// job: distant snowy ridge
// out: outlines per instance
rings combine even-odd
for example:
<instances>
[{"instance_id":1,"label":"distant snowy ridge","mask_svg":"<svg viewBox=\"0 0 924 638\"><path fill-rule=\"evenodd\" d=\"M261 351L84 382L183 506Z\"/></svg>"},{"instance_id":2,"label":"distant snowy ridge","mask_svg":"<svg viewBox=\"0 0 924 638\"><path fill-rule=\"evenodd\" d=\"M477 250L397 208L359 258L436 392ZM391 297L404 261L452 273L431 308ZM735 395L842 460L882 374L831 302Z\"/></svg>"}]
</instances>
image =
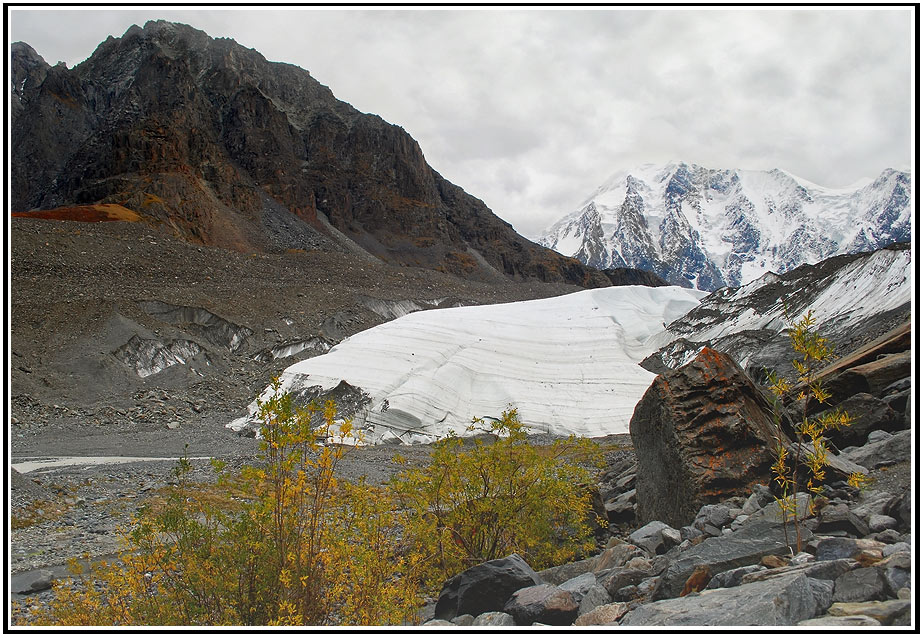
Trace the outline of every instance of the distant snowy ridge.
<instances>
[{"instance_id":1,"label":"distant snowy ridge","mask_svg":"<svg viewBox=\"0 0 924 638\"><path fill-rule=\"evenodd\" d=\"M599 436L626 432L636 404L655 376L637 364L663 343L656 337L665 327L697 305L705 293L678 287L623 286L584 291L555 298L504 304L418 311L352 336L323 355L292 365L281 376L282 389L298 393L314 387L331 391L345 381L370 397L366 407L354 414L354 426L364 430L366 442L428 442L452 432L462 434L475 416L498 416L511 405L518 409L521 420L535 431L563 435ZM234 430L251 426L257 405L253 403L249 415L228 425Z\"/></svg>"},{"instance_id":2,"label":"distant snowy ridge","mask_svg":"<svg viewBox=\"0 0 924 638\"><path fill-rule=\"evenodd\" d=\"M840 344L847 346L853 341L865 342L909 317L914 281L912 251L906 243L868 253L832 257L814 266L804 266L781 275L769 273L739 288L726 288L715 291L684 316L671 323L659 339L670 341L644 364L650 369L675 368L689 361L707 344L727 352L756 376L761 369L785 369L793 356L785 329L811 309L816 320L816 328L836 346Z\"/></svg>"},{"instance_id":3,"label":"distant snowy ridge","mask_svg":"<svg viewBox=\"0 0 924 638\"><path fill-rule=\"evenodd\" d=\"M769 271L783 273L804 263L813 264L832 255L868 251L911 238L911 196L910 172L886 169L878 178L843 189L825 188L781 170L760 171L709 169L681 162L662 165L649 164L613 175L574 211L554 224L538 238L538 243L597 268L632 267L652 271L672 284L708 290L744 284Z\"/></svg>"}]
</instances>

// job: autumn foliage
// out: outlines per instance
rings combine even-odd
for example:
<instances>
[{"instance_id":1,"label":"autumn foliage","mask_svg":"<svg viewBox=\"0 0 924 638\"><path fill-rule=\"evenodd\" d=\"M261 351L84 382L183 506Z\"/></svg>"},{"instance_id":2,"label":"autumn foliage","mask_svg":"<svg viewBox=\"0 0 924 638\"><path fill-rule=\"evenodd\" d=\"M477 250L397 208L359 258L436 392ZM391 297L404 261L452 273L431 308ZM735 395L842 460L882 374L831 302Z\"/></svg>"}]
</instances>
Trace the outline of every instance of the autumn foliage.
<instances>
[{"instance_id":1,"label":"autumn foliage","mask_svg":"<svg viewBox=\"0 0 924 638\"><path fill-rule=\"evenodd\" d=\"M422 469L406 468L390 485L351 484L338 479L338 466L356 438L350 421L337 421L335 404L300 406L274 381L272 397L259 403L263 454L261 464L231 473L221 462L212 462L219 478L216 483L192 483L190 464L184 457L175 468L175 481L160 501L144 506L124 538L125 546L117 561L96 563L86 570L73 561L74 578L56 585L52 602L32 616L37 624L118 626L133 625L394 625L414 622L423 598L447 577L473 563L518 551L539 568L574 556L592 545L589 520L588 471L568 461L588 452L588 446L573 439L544 449L530 445L513 409L487 428L491 440L468 443L454 436L435 445L430 464Z\"/></svg>"}]
</instances>

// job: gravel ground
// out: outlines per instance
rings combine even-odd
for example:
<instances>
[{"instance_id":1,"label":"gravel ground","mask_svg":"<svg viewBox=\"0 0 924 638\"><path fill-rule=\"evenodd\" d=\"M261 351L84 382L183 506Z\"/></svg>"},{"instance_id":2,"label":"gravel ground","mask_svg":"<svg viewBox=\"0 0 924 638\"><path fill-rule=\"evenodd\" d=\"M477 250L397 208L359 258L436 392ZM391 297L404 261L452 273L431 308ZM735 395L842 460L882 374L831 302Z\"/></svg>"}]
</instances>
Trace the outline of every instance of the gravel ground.
<instances>
[{"instance_id":1,"label":"gravel ground","mask_svg":"<svg viewBox=\"0 0 924 638\"><path fill-rule=\"evenodd\" d=\"M265 362L253 358L273 346L318 336L333 342L389 319L389 307L412 302L421 307L518 301L575 292L577 287L526 282L468 281L430 270L397 267L334 250L264 254L245 254L178 241L163 229L130 222L88 223L12 218L10 226L10 332L9 455L11 464L62 457L195 457L220 458L235 467L256 461L260 443L225 428L278 373L299 359L298 355ZM170 480L174 460L58 466L11 474L9 574L21 580L41 568L60 574L67 559L78 555L107 556L118 550L119 534L142 502ZM163 345L194 340L203 350L193 358L143 378L117 354L134 337ZM341 467L346 478L368 475L370 481L382 481L395 470L393 445L356 450ZM208 330L216 324L249 333L238 346L223 342ZM400 453L414 461L428 458L428 446L403 446ZM193 460L194 477L206 481L212 472L207 460Z\"/></svg>"}]
</instances>

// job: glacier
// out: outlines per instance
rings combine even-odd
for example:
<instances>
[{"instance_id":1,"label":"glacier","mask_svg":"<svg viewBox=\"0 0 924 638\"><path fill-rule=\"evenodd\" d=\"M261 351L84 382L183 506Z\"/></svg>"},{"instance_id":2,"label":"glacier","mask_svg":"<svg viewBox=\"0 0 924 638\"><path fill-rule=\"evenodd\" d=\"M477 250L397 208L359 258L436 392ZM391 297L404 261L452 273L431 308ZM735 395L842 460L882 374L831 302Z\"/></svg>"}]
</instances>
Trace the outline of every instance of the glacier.
<instances>
[{"instance_id":1,"label":"glacier","mask_svg":"<svg viewBox=\"0 0 924 638\"><path fill-rule=\"evenodd\" d=\"M593 437L626 432L636 404L656 376L637 364L666 343L665 327L694 308L707 293L683 287L624 286L582 291L554 298L502 304L425 310L406 315L349 337L325 354L293 364L280 375L281 390L297 393L309 388L332 390L345 382L369 397L352 417L366 444L389 442L417 443L430 442L452 433L464 434L474 417L496 417L512 406L532 432ZM248 415L227 424L233 431L255 426L256 401L248 407ZM272 390L268 387L260 397L266 399Z\"/></svg>"}]
</instances>

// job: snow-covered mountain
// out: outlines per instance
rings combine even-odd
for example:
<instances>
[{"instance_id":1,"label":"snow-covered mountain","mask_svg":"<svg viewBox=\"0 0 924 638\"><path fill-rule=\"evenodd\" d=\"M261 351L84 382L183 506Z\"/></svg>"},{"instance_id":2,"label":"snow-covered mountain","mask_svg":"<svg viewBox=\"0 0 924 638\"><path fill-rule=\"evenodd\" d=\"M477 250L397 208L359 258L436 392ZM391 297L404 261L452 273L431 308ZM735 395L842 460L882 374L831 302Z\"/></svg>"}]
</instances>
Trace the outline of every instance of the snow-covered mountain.
<instances>
[{"instance_id":1,"label":"snow-covered mountain","mask_svg":"<svg viewBox=\"0 0 924 638\"><path fill-rule=\"evenodd\" d=\"M462 435L474 416L498 416L511 405L516 407L523 422L537 431L561 435L599 436L626 431L636 403L656 376L637 364L663 343L650 341L653 335L697 305L704 292L676 287L621 286L585 291L554 298L505 304L426 310L407 315L352 336L323 355L296 363L281 374L282 390L294 392L299 398L334 397L339 406L347 408L369 444L386 441L429 442L452 431ZM257 405L253 403L249 415L228 425L233 429L253 428Z\"/></svg>"},{"instance_id":2,"label":"snow-covered mountain","mask_svg":"<svg viewBox=\"0 0 924 638\"><path fill-rule=\"evenodd\" d=\"M824 188L781 170L760 171L709 169L681 162L662 165L646 164L636 169L615 173L573 212L553 224L537 242L596 268L631 267L652 271L675 285L710 290L746 283L769 271L783 273L804 263L814 263L833 255L872 250L911 239L910 173L887 169L877 179L842 189Z\"/></svg>"},{"instance_id":3,"label":"snow-covered mountain","mask_svg":"<svg viewBox=\"0 0 924 638\"><path fill-rule=\"evenodd\" d=\"M840 356L909 320L913 282L913 261L910 245L898 244L872 252L835 256L814 265L804 265L781 275L768 273L739 288L723 288L712 293L686 315L670 324L659 338L670 342L641 364L652 371L678 367L693 358L706 345L730 354L756 378L760 378L764 369L772 369L784 374L791 369L790 362L793 356L787 330L790 324L811 310L816 320L816 327Z\"/></svg>"}]
</instances>

